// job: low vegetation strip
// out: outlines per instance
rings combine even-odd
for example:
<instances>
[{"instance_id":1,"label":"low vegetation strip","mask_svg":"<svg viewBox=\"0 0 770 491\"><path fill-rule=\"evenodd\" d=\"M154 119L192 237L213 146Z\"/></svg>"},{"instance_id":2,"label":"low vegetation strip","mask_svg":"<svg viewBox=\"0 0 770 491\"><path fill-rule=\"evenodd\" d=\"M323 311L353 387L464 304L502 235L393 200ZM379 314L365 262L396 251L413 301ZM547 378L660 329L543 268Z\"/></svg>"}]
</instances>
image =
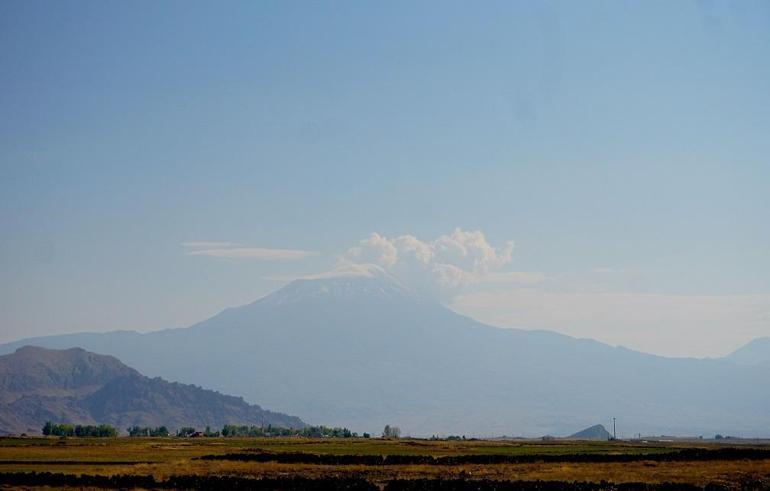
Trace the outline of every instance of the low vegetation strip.
<instances>
[{"instance_id":1,"label":"low vegetation strip","mask_svg":"<svg viewBox=\"0 0 770 491\"><path fill-rule=\"evenodd\" d=\"M175 476L159 481L150 476L116 475L110 476L80 475L45 472L0 473L0 486L11 486L85 487L107 489L219 489L234 490L245 489L263 491L311 491L333 489L344 491L377 491L382 489L364 479L334 477L330 478L310 479L296 477L269 479L254 479L232 476ZM728 489L711 483L705 487L679 483L633 483L545 481L500 481L485 479L476 480L454 479L418 479L411 480L395 479L385 485L385 491L482 491L569 491L716 491ZM752 481L749 489L767 489L767 483Z\"/></svg>"},{"instance_id":2,"label":"low vegetation strip","mask_svg":"<svg viewBox=\"0 0 770 491\"><path fill-rule=\"evenodd\" d=\"M154 461L115 460L29 460L19 459L9 460L0 460L0 465L70 465L74 466L95 465L105 466L106 465L129 465L152 464L157 463Z\"/></svg>"},{"instance_id":3,"label":"low vegetation strip","mask_svg":"<svg viewBox=\"0 0 770 491\"><path fill-rule=\"evenodd\" d=\"M391 465L445 465L449 466L468 464L484 465L507 464L519 464L540 462L553 463L602 463L652 461L657 462L739 460L759 460L770 459L770 449L742 448L722 448L713 450L696 448L692 448L664 453L634 454L570 454L564 455L552 454L502 455L459 455L435 457L430 455L346 455L316 454L297 452L276 453L268 452L245 452L200 456L199 460L220 460L298 464L335 465L366 465L370 466Z\"/></svg>"},{"instance_id":4,"label":"low vegetation strip","mask_svg":"<svg viewBox=\"0 0 770 491\"><path fill-rule=\"evenodd\" d=\"M386 491L476 491L480 490L499 491L705 491L720 491L727 488L716 485L708 485L704 487L694 485L678 483L615 483L603 481L597 483L591 482L543 481L506 481L484 480L469 480L455 479L451 480L429 479L417 479L413 480L391 480L386 487Z\"/></svg>"},{"instance_id":5,"label":"low vegetation strip","mask_svg":"<svg viewBox=\"0 0 770 491\"><path fill-rule=\"evenodd\" d=\"M379 491L377 487L363 479L347 478L329 478L309 479L301 478L257 479L229 476L173 476L165 480L156 480L153 476L123 475L104 476L98 475L81 475L45 472L17 472L15 473L0 473L0 486L36 486L113 489L204 489L227 490L288 491L319 491L333 489L344 491Z\"/></svg>"},{"instance_id":6,"label":"low vegetation strip","mask_svg":"<svg viewBox=\"0 0 770 491\"><path fill-rule=\"evenodd\" d=\"M339 477L311 479L293 477L256 479L232 476L175 476L159 481L152 476L118 475L109 476L83 475L43 472L18 472L14 473L0 473L0 486L36 486L114 489L191 489L285 491L319 491L329 489L345 491L380 491L380 487L364 479ZM383 491L566 491L570 490L585 491L718 491L731 489L718 484L698 485L668 482L658 483L648 483L632 482L628 483L564 481L515 481L448 479L418 479L410 480L396 479L386 483ZM742 482L740 489L761 490L770 489L770 483L756 480Z\"/></svg>"}]
</instances>

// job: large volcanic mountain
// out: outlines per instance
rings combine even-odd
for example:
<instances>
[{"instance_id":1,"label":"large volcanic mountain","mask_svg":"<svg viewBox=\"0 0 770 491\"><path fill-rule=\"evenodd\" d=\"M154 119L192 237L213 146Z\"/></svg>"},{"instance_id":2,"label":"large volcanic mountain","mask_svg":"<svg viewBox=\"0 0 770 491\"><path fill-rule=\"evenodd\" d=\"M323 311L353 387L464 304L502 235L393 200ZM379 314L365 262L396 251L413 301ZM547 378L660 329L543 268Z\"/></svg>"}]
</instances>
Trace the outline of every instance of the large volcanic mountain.
<instances>
[{"instance_id":1,"label":"large volcanic mountain","mask_svg":"<svg viewBox=\"0 0 770 491\"><path fill-rule=\"evenodd\" d=\"M43 424L48 421L82 424L113 424L120 430L132 425L149 426L167 425L171 429L190 425L202 428L208 425L217 428L229 423L258 425L263 423L289 427L301 427L305 424L296 417L264 410L258 406L247 404L242 398L224 395L194 386L168 382L159 378L150 379L111 356L100 355L78 348L55 350L26 346L13 353L0 357L0 433L39 433Z\"/></svg>"},{"instance_id":2,"label":"large volcanic mountain","mask_svg":"<svg viewBox=\"0 0 770 491\"><path fill-rule=\"evenodd\" d=\"M76 334L26 340L0 347L0 353L24 344L63 348L77 346L115 356L148 374L204 385L307 418L307 422L343 425L359 431L379 431L386 423L395 424L410 434L459 433L479 435L517 435L568 434L571 429L618 417L618 435L641 433L713 434L718 431L733 434L770 434L770 389L766 367L742 366L723 360L670 359L549 332L494 328L460 315L436 303L415 296L378 268L369 268L335 276L294 281L282 289L249 305L229 309L191 327L141 334L127 331L98 334Z\"/></svg>"}]
</instances>

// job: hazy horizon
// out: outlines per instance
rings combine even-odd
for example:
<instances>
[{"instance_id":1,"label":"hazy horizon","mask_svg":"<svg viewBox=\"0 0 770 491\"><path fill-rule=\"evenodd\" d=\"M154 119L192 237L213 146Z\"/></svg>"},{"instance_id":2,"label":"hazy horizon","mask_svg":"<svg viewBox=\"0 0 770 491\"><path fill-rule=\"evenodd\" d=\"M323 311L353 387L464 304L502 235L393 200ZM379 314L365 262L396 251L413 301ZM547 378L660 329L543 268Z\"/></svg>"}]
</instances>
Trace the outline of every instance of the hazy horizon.
<instances>
[{"instance_id":1,"label":"hazy horizon","mask_svg":"<svg viewBox=\"0 0 770 491\"><path fill-rule=\"evenodd\" d=\"M544 325L540 327L531 327L521 324L506 322L506 319L488 308L488 304L475 305L470 303L485 298L469 293L461 295L449 304L443 304L459 314L465 315L494 327L530 330L547 330L577 338L593 339L609 345L623 347L646 353L669 357L719 358L730 354L749 343L744 343L734 347L730 347L724 352L714 355L701 356L677 353L662 353L631 346L622 342L614 343L610 340L605 340L590 336L583 336L566 327ZM264 298L271 294L279 291L285 286L296 280L331 277L339 268L335 268L328 271L317 274L289 278L275 277L275 281L287 281L287 283L264 295L245 302L241 304L228 305L188 324L171 326L155 329L130 328L122 329L73 330L47 333L41 336L77 333L103 333L115 331L133 331L141 333L149 333L167 329L185 328L205 320L230 308L243 306ZM0 344L22 341L26 339L40 337L36 335L25 335L11 339L0 339ZM630 297L619 294L617 300L628 302ZM573 301L580 301L581 295L574 295ZM749 342L755 339L763 338L767 336L759 336L749 339ZM429 298L441 304L440 298ZM531 309L531 305L521 305L527 309ZM525 273L510 273L516 275Z\"/></svg>"},{"instance_id":2,"label":"hazy horizon","mask_svg":"<svg viewBox=\"0 0 770 491\"><path fill-rule=\"evenodd\" d=\"M0 105L5 116L0 123L0 344L28 337L86 331L155 330L193 325L226 308L252 302L296 278L323 274L341 267L374 263L413 289L465 315L494 326L549 330L664 356L721 357L770 331L770 62L770 5L766 2L490 2L478 5L456 2L231 3L228 7L200 2L5 2L0 5Z\"/></svg>"}]
</instances>

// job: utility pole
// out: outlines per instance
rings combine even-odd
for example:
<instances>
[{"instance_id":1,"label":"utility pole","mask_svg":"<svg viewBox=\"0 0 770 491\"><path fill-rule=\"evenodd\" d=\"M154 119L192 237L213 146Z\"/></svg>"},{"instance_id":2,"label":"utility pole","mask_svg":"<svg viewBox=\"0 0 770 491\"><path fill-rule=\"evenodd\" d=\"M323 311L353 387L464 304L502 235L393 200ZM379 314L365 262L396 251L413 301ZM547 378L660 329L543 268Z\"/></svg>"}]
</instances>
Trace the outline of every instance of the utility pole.
<instances>
[{"instance_id":1,"label":"utility pole","mask_svg":"<svg viewBox=\"0 0 770 491\"><path fill-rule=\"evenodd\" d=\"M616 440L616 419L617 418L613 417L613 440Z\"/></svg>"}]
</instances>

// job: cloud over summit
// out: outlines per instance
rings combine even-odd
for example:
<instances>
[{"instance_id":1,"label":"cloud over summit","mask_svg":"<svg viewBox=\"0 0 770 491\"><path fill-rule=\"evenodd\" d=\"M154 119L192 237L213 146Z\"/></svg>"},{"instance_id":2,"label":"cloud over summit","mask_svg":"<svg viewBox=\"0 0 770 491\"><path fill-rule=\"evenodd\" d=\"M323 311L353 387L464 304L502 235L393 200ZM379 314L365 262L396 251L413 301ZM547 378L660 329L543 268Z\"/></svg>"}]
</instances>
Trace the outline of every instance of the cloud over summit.
<instances>
[{"instance_id":1,"label":"cloud over summit","mask_svg":"<svg viewBox=\"0 0 770 491\"><path fill-rule=\"evenodd\" d=\"M478 281L491 272L498 271L512 260L513 242L506 242L502 247L496 248L490 245L481 231L465 231L457 227L451 234L441 236L431 241L423 241L411 235L406 235L390 238L374 233L344 254L342 261L357 264L376 264L419 293L434 296L450 295L466 285Z\"/></svg>"}]
</instances>

